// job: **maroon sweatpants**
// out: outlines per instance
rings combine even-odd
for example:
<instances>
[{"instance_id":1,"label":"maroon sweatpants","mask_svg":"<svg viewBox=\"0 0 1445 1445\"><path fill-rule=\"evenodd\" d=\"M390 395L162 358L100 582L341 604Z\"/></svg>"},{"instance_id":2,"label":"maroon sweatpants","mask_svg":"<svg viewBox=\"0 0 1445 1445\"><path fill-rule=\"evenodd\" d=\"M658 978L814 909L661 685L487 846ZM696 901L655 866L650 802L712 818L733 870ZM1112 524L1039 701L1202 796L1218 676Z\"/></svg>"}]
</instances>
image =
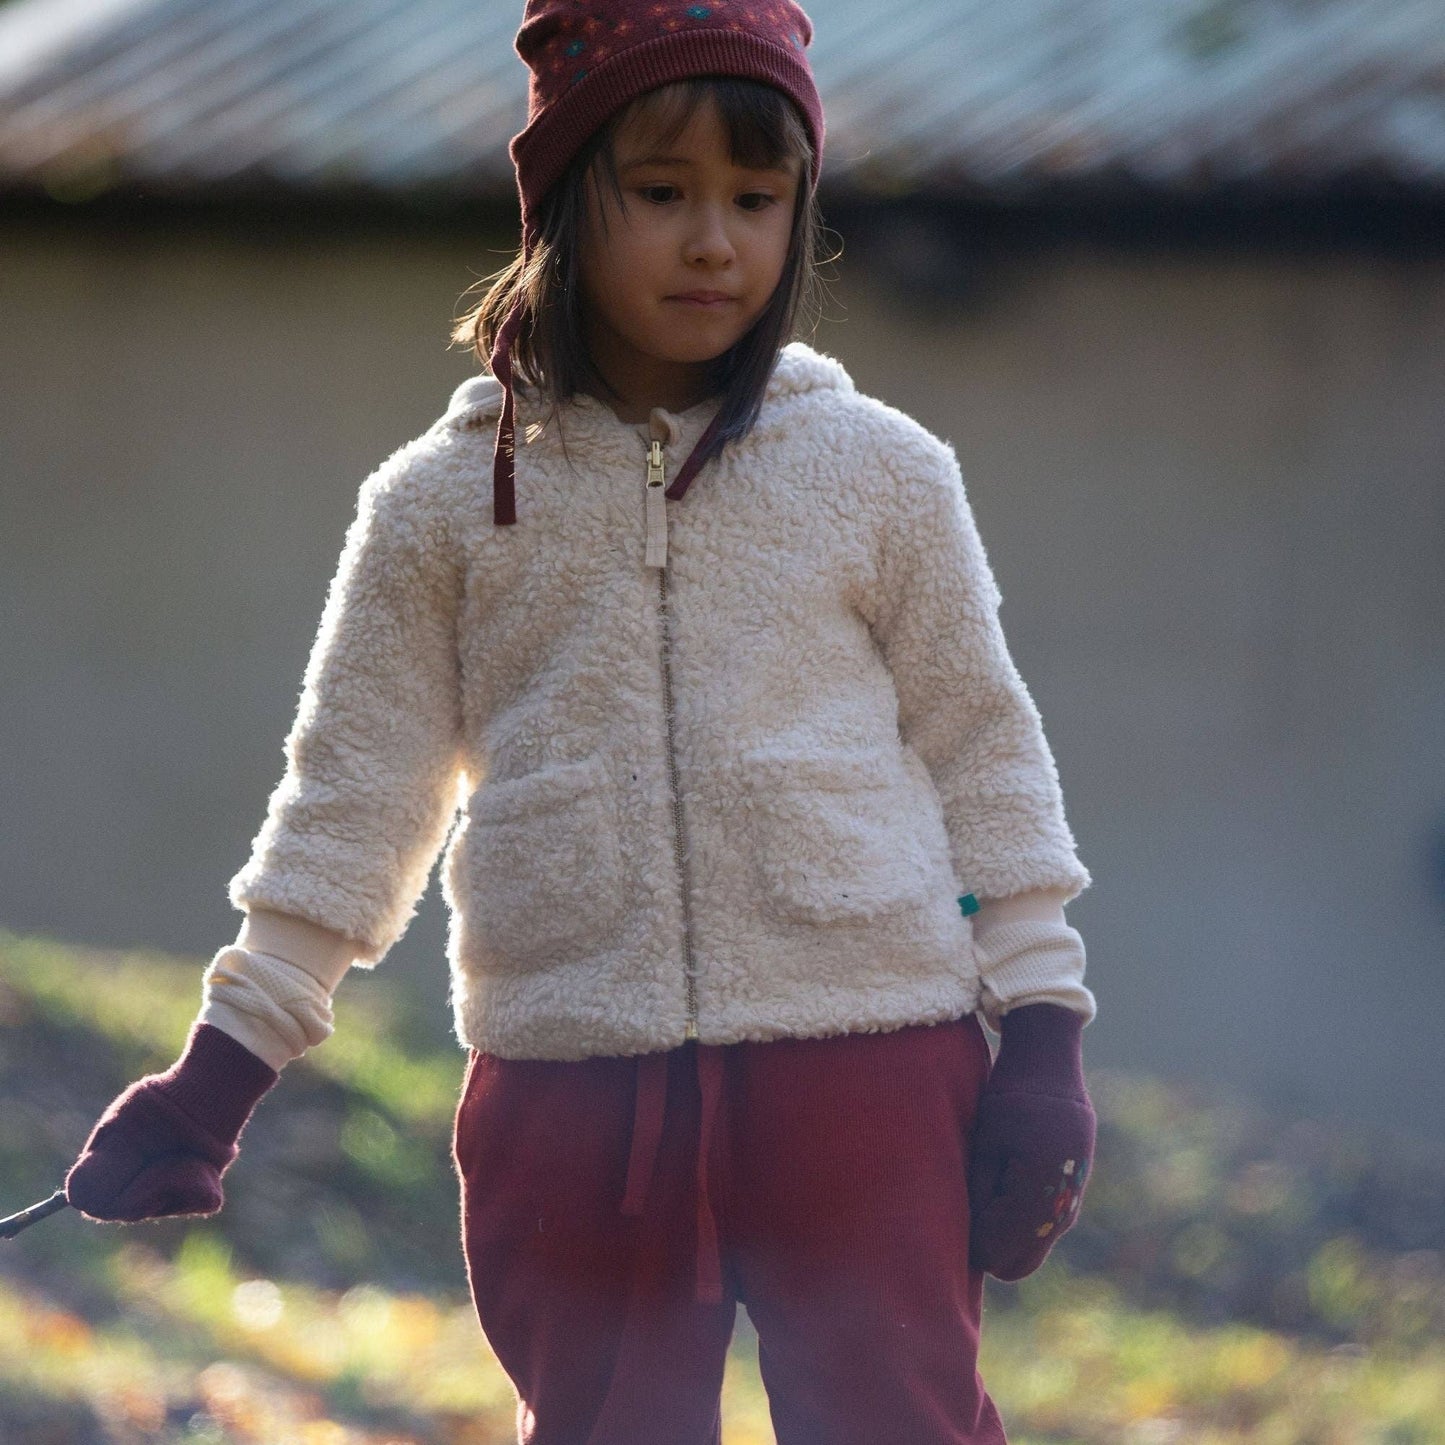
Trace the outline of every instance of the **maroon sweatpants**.
<instances>
[{"instance_id":1,"label":"maroon sweatpants","mask_svg":"<svg viewBox=\"0 0 1445 1445\"><path fill-rule=\"evenodd\" d=\"M976 1370L984 1276L968 1267L967 1153L977 1102L991 1065L988 1044L976 1014L958 1020L882 1033L682 1047L654 1054L575 1061L506 1060L472 1050L457 1114L454 1155L461 1182L463 1243L472 1296L484 1334L518 1392L518 1440L524 1445L718 1445L724 1362L740 1300L758 1332L760 1365L778 1445L1004 1445L1003 1424Z\"/></svg>"}]
</instances>

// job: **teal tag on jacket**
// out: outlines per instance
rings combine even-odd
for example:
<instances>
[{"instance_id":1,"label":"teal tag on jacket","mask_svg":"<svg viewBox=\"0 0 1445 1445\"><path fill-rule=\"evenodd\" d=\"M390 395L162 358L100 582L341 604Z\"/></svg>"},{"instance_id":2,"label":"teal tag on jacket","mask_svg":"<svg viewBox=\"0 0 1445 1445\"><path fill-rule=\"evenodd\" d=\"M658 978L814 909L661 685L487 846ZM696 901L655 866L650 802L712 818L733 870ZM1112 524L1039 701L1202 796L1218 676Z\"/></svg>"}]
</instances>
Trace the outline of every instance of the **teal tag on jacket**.
<instances>
[{"instance_id":1,"label":"teal tag on jacket","mask_svg":"<svg viewBox=\"0 0 1445 1445\"><path fill-rule=\"evenodd\" d=\"M979 911L981 906L974 894L969 893L958 897L958 902L963 916L968 916Z\"/></svg>"}]
</instances>

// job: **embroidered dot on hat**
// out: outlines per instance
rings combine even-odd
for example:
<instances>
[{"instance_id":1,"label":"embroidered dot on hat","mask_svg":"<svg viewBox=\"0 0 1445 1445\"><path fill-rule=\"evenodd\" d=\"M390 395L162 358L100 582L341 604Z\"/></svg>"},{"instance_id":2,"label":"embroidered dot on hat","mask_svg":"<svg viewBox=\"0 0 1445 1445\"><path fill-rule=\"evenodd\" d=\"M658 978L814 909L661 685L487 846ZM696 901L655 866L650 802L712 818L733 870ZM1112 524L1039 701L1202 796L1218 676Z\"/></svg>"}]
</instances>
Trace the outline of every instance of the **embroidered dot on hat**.
<instances>
[{"instance_id":1,"label":"embroidered dot on hat","mask_svg":"<svg viewBox=\"0 0 1445 1445\"><path fill-rule=\"evenodd\" d=\"M735 76L774 85L798 106L814 148L808 186L816 189L822 161L825 129L823 108L805 52L814 34L809 16L790 0L528 0L514 47L530 71L527 125L510 142L521 207L523 257L527 259L537 239L536 220L544 197L591 135L619 109L640 94L674 81L708 73ZM504 389L494 457L494 524L515 523L514 412L510 350L525 312L520 301L498 330L490 359L492 372ZM700 455L711 442L719 413L678 473L668 495L680 497L698 468Z\"/></svg>"}]
</instances>

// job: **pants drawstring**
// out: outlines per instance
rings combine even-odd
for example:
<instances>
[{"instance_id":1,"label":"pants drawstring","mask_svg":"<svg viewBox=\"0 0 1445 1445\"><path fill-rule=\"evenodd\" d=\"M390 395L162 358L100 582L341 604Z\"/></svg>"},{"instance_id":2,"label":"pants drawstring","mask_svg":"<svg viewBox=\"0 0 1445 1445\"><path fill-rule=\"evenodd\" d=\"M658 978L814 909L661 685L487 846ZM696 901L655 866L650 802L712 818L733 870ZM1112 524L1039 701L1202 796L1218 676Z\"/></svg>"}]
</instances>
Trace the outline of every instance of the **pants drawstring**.
<instances>
[{"instance_id":1,"label":"pants drawstring","mask_svg":"<svg viewBox=\"0 0 1445 1445\"><path fill-rule=\"evenodd\" d=\"M638 1060L635 1109L628 1172L621 1212L626 1215L642 1215L662 1132L669 1055L663 1051L640 1055Z\"/></svg>"},{"instance_id":2,"label":"pants drawstring","mask_svg":"<svg viewBox=\"0 0 1445 1445\"><path fill-rule=\"evenodd\" d=\"M720 1251L716 1221L711 1201L708 1174L712 1134L721 1093L723 1071L721 1046L694 1045L702 1103L697 1158L697 1253L695 1299L700 1303L719 1303L722 1298ZM661 1138L666 1100L669 1052L652 1052L638 1057L635 1107L627 1175L621 1212L632 1217L643 1214Z\"/></svg>"},{"instance_id":3,"label":"pants drawstring","mask_svg":"<svg viewBox=\"0 0 1445 1445\"><path fill-rule=\"evenodd\" d=\"M720 1303L722 1299L720 1255L716 1222L712 1207L708 1182L711 1137L721 1091L722 1073L722 1054L719 1046L697 1045L697 1060L702 1099L697 1169L697 1263L695 1299L700 1303Z\"/></svg>"}]
</instances>

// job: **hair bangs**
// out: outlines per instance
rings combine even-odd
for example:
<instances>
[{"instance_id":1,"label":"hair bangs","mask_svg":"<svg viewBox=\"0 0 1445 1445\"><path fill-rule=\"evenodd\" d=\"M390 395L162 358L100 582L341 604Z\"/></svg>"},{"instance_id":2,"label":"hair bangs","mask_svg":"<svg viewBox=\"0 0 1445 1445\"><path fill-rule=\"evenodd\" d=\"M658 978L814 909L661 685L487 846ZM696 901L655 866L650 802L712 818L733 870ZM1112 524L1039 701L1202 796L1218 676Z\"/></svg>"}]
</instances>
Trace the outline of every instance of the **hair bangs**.
<instances>
[{"instance_id":1,"label":"hair bangs","mask_svg":"<svg viewBox=\"0 0 1445 1445\"><path fill-rule=\"evenodd\" d=\"M720 75L697 77L665 85L640 96L631 108L639 123L649 128L649 138L664 147L677 139L701 106L709 102L715 105L729 140L730 157L737 166L768 169L795 158L806 165L812 154L807 131L794 105L781 91L755 81Z\"/></svg>"}]
</instances>

